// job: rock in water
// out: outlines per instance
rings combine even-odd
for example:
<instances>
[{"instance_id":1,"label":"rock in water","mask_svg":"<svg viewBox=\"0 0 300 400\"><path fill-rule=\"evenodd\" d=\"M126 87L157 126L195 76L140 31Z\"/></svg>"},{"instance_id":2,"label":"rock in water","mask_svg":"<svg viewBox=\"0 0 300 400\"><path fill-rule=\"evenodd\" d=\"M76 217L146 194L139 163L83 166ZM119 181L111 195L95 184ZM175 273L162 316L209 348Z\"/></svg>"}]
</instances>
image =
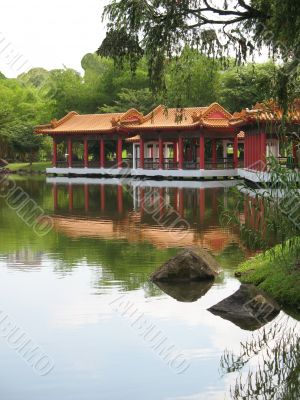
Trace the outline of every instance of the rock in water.
<instances>
[{"instance_id":1,"label":"rock in water","mask_svg":"<svg viewBox=\"0 0 300 400\"><path fill-rule=\"evenodd\" d=\"M217 276L220 269L218 264L214 258L208 253L202 250L196 252L190 249L186 249L174 257L169 260L151 275L151 280L155 282L157 281L172 282L183 282L207 280L213 279Z\"/></svg>"},{"instance_id":2,"label":"rock in water","mask_svg":"<svg viewBox=\"0 0 300 400\"><path fill-rule=\"evenodd\" d=\"M275 301L253 285L246 285L242 284L237 292L210 308L209 309L210 312L232 322L236 325L245 330L250 330L252 331L260 328L275 318L280 313L280 307Z\"/></svg>"},{"instance_id":3,"label":"rock in water","mask_svg":"<svg viewBox=\"0 0 300 400\"><path fill-rule=\"evenodd\" d=\"M198 300L206 294L210 289L213 285L213 280L206 280L204 281L178 282L170 282L172 283L167 282L159 281L155 283L162 291L176 300L180 302L194 302Z\"/></svg>"}]
</instances>

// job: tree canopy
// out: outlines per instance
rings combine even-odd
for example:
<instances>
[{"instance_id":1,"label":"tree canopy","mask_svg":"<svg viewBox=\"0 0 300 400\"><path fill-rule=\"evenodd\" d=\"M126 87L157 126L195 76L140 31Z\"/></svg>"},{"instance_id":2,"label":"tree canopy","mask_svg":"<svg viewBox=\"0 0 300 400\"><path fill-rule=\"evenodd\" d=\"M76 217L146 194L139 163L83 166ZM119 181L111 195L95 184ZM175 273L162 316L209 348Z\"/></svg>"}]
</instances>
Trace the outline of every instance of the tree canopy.
<instances>
[{"instance_id":1,"label":"tree canopy","mask_svg":"<svg viewBox=\"0 0 300 400\"><path fill-rule=\"evenodd\" d=\"M107 29L106 36L98 50L98 54L111 57L121 65L126 59L134 72L141 57L146 56L151 85L156 89L161 89L165 84L165 73L168 60L181 54L185 46L195 49L213 58L218 58L226 63L229 57L235 52L236 63L240 64L259 52L265 47L273 57L278 57L284 62L277 76L277 97L283 101L293 94L295 82L298 72L300 56L300 2L293 0L224 0L222 5L218 2L210 0L110 0L109 4L105 7L103 16L107 21Z\"/></svg>"}]
</instances>

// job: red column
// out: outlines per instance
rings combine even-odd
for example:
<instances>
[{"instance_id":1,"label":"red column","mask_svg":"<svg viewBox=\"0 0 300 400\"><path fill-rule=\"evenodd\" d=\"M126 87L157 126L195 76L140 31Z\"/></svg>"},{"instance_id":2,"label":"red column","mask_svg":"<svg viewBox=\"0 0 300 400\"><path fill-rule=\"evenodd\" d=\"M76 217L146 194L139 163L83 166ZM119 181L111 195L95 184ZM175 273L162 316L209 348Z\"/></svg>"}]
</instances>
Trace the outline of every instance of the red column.
<instances>
[{"instance_id":1,"label":"red column","mask_svg":"<svg viewBox=\"0 0 300 400\"><path fill-rule=\"evenodd\" d=\"M122 138L120 137L118 137L117 146L117 162L118 168L121 168L122 166Z\"/></svg>"},{"instance_id":2,"label":"red column","mask_svg":"<svg viewBox=\"0 0 300 400\"><path fill-rule=\"evenodd\" d=\"M234 168L238 168L238 138L237 133L234 138L234 143L233 147L234 155L233 153Z\"/></svg>"},{"instance_id":3,"label":"red column","mask_svg":"<svg viewBox=\"0 0 300 400\"><path fill-rule=\"evenodd\" d=\"M267 145L267 141L266 132L264 131L265 132L261 132L260 139L260 149L261 153L260 156L261 161L261 165L260 169L263 171L267 170L266 169L266 165L267 159L266 161Z\"/></svg>"},{"instance_id":4,"label":"red column","mask_svg":"<svg viewBox=\"0 0 300 400\"><path fill-rule=\"evenodd\" d=\"M70 169L72 166L72 140L70 136L68 139L68 165Z\"/></svg>"},{"instance_id":5,"label":"red column","mask_svg":"<svg viewBox=\"0 0 300 400\"><path fill-rule=\"evenodd\" d=\"M163 145L163 141L160 135L159 138L159 169L163 169L164 167L164 156Z\"/></svg>"},{"instance_id":6,"label":"red column","mask_svg":"<svg viewBox=\"0 0 300 400\"><path fill-rule=\"evenodd\" d=\"M73 185L71 184L70 183L68 187L69 203L69 210L72 211L73 209Z\"/></svg>"},{"instance_id":7,"label":"red column","mask_svg":"<svg viewBox=\"0 0 300 400\"><path fill-rule=\"evenodd\" d=\"M177 141L174 141L173 144L173 159L174 163L176 163L178 158L177 143Z\"/></svg>"},{"instance_id":8,"label":"red column","mask_svg":"<svg viewBox=\"0 0 300 400\"><path fill-rule=\"evenodd\" d=\"M52 166L55 167L57 166L57 143L55 138L53 138L53 153Z\"/></svg>"},{"instance_id":9,"label":"red column","mask_svg":"<svg viewBox=\"0 0 300 400\"><path fill-rule=\"evenodd\" d=\"M104 139L102 136L100 139L100 152L99 157L100 155L99 159L101 169L102 168L104 168L105 162L105 148Z\"/></svg>"},{"instance_id":10,"label":"red column","mask_svg":"<svg viewBox=\"0 0 300 400\"><path fill-rule=\"evenodd\" d=\"M253 135L251 131L249 138L249 166L251 169L253 162Z\"/></svg>"},{"instance_id":11,"label":"red column","mask_svg":"<svg viewBox=\"0 0 300 400\"><path fill-rule=\"evenodd\" d=\"M84 140L84 167L87 168L88 166L88 141L86 137Z\"/></svg>"},{"instance_id":12,"label":"red column","mask_svg":"<svg viewBox=\"0 0 300 400\"><path fill-rule=\"evenodd\" d=\"M140 157L139 168L144 169L144 139L142 138L140 138Z\"/></svg>"},{"instance_id":13,"label":"red column","mask_svg":"<svg viewBox=\"0 0 300 400\"><path fill-rule=\"evenodd\" d=\"M184 156L183 151L184 153L183 146L183 140L182 136L179 136L178 142L179 158L179 162L178 167L179 169L183 169L183 162Z\"/></svg>"},{"instance_id":14,"label":"red column","mask_svg":"<svg viewBox=\"0 0 300 400\"><path fill-rule=\"evenodd\" d=\"M204 133L202 132L200 132L199 145L199 163L200 169L204 169L205 167L205 148Z\"/></svg>"},{"instance_id":15,"label":"red column","mask_svg":"<svg viewBox=\"0 0 300 400\"><path fill-rule=\"evenodd\" d=\"M244 145L244 167L247 168L248 166L248 138L249 140L248 136L248 132L245 132Z\"/></svg>"},{"instance_id":16,"label":"red column","mask_svg":"<svg viewBox=\"0 0 300 400\"><path fill-rule=\"evenodd\" d=\"M215 165L217 161L217 146L216 139L212 139L212 162L214 166L215 166Z\"/></svg>"}]
</instances>

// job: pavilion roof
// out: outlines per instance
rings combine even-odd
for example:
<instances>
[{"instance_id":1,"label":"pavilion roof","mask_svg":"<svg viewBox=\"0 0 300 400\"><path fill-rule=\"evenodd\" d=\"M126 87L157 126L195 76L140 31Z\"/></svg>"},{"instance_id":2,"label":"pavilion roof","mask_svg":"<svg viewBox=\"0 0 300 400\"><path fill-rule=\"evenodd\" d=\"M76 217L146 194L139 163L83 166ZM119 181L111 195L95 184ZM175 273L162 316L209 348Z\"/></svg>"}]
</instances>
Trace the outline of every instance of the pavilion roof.
<instances>
[{"instance_id":1,"label":"pavilion roof","mask_svg":"<svg viewBox=\"0 0 300 400\"><path fill-rule=\"evenodd\" d=\"M81 115L76 112L72 111L64 117L59 120L53 119L50 124L37 126L35 129L35 133L49 134L70 133L85 133L112 132L116 129L113 127L111 122L113 118L121 118L125 113L119 113L95 114L91 114Z\"/></svg>"},{"instance_id":2,"label":"pavilion roof","mask_svg":"<svg viewBox=\"0 0 300 400\"><path fill-rule=\"evenodd\" d=\"M80 115L74 111L67 114L66 116L59 120L53 119L49 125L42 125L35 128L35 133L48 134L73 133L112 133L116 131L135 132L139 132L145 130L164 130L168 129L181 130L191 130L199 127L232 129L231 124L232 115L216 102L207 107L173 108L168 108L162 105L159 106L145 116L136 109L131 109L124 113L96 114Z\"/></svg>"},{"instance_id":3,"label":"pavilion roof","mask_svg":"<svg viewBox=\"0 0 300 400\"><path fill-rule=\"evenodd\" d=\"M265 103L258 103L254 105L252 109L244 109L240 112L235 112L232 116L232 118L230 122L232 126L240 126L255 122L265 123L272 122L280 122L282 119L284 114L283 109L279 107L277 103L272 100ZM292 105L287 113L286 118L287 122L293 124L300 124L300 99L294 101L293 105Z\"/></svg>"}]
</instances>

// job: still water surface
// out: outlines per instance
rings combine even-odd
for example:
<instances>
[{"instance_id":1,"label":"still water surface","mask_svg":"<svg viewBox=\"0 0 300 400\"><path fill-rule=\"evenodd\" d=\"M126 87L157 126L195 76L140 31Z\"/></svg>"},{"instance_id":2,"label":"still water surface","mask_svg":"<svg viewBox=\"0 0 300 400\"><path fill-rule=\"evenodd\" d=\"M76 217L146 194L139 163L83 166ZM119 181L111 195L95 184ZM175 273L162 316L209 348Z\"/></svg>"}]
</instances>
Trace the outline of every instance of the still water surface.
<instances>
[{"instance_id":1,"label":"still water surface","mask_svg":"<svg viewBox=\"0 0 300 400\"><path fill-rule=\"evenodd\" d=\"M233 201L228 187L215 183L213 188L203 186L180 189L164 186L163 182L158 182L157 187L119 186L115 180L83 181L47 181L42 178L16 178L15 182L28 193L54 221L54 230L40 238L25 224L8 205L5 199L0 199L0 311L7 315L53 360L54 368L47 376L40 377L7 342L6 338L0 337L0 398L4 400L128 400L217 400L227 398L230 384L234 383L235 375L220 375L220 358L225 349L237 350L250 333L212 314L206 309L238 290L239 283L234 277L234 270L239 263L253 254L242 243L237 231L222 227L219 218L223 206ZM174 299L149 281L149 275L166 260L178 252L180 248L192 245L207 249L215 256L223 268L223 272L207 293L195 301L187 303L185 293ZM166 339L165 343L174 347L187 363L188 368L181 373L167 363L141 334L142 329L124 314L124 304L130 305L135 312ZM167 225L175 221L163 217L169 206L174 208L184 228L184 235L179 225L174 224L171 233Z\"/></svg>"}]
</instances>

